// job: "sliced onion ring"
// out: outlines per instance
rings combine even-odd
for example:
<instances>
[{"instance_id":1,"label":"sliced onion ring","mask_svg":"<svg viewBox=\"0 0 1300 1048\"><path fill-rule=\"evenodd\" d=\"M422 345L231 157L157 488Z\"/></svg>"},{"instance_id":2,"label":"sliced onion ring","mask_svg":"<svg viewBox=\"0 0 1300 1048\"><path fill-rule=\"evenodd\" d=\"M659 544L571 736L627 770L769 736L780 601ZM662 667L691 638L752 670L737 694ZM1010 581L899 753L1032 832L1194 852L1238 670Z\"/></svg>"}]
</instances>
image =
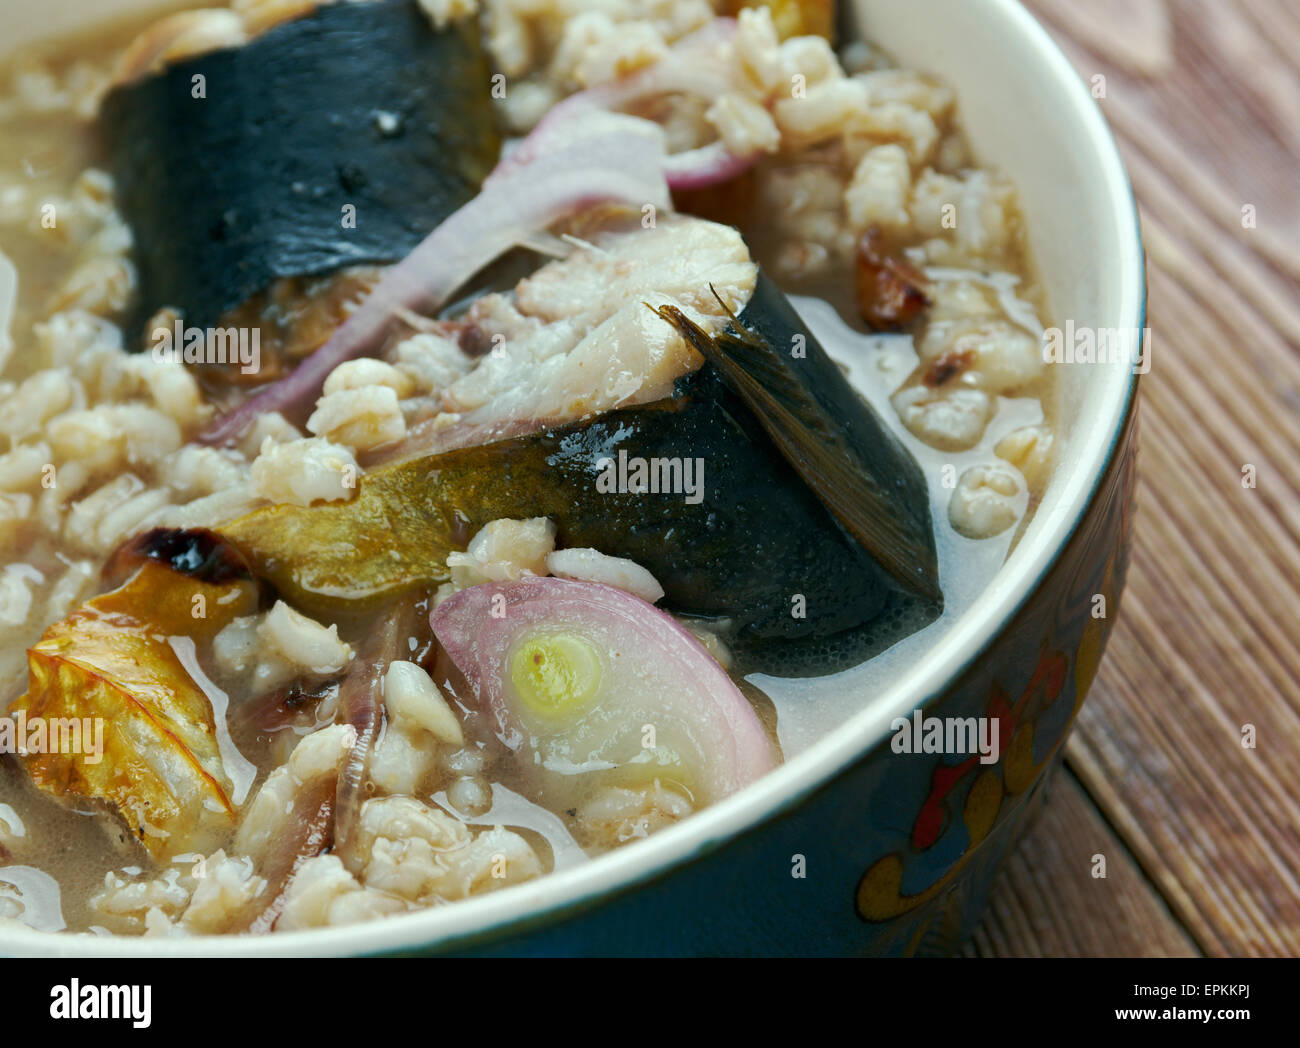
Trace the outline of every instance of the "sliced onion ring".
<instances>
[{"instance_id":1,"label":"sliced onion ring","mask_svg":"<svg viewBox=\"0 0 1300 1048\"><path fill-rule=\"evenodd\" d=\"M603 784L626 785L629 777L662 777L686 787L699 803L711 803L747 785L775 766L775 748L754 708L696 638L669 615L627 592L597 583L543 577L467 588L445 600L430 616L435 635L472 694L466 697L487 714L497 735L514 753L517 771L550 807L571 807Z\"/></svg>"}]
</instances>

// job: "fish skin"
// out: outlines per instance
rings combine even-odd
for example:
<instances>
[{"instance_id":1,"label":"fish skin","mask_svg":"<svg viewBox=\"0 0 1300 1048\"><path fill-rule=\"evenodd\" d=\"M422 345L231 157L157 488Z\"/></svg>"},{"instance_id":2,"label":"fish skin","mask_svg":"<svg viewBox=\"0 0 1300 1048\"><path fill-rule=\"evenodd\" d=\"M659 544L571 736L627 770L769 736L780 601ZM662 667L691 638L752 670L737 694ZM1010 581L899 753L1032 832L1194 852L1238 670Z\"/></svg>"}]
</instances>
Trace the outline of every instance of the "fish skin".
<instances>
[{"instance_id":1,"label":"fish skin","mask_svg":"<svg viewBox=\"0 0 1300 1048\"><path fill-rule=\"evenodd\" d=\"M679 379L673 397L524 436L389 465L363 477L352 501L308 507L278 505L257 510L215 529L239 548L287 601L310 611L329 614L381 603L411 589L447 581L446 554L461 549L480 527L498 518L551 517L561 546L593 548L646 566L664 588L667 607L689 615L726 618L741 638L793 638L848 629L878 613L892 584L870 556L844 533L810 489L782 459L752 415L709 367ZM617 458L620 450L641 458L704 458L706 495L694 506L681 495L599 491L602 459ZM804 597L806 618L791 614L797 595Z\"/></svg>"},{"instance_id":2,"label":"fish skin","mask_svg":"<svg viewBox=\"0 0 1300 1048\"><path fill-rule=\"evenodd\" d=\"M377 605L406 591L448 581L447 557L493 519L547 517L555 523L561 548L592 548L645 566L664 588L666 607L683 614L726 621L725 633L739 642L806 639L846 631L871 621L900 588L941 604L927 490L918 466L817 344L781 292L760 271L754 295L726 330L731 346L778 396L784 430L803 434L790 455L773 439L771 425L712 363L677 379L670 397L561 425L536 424L535 432L380 465L362 478L351 501L308 507L281 505L262 508L218 528L291 603L329 617ZM703 460L704 496L694 504L684 495L601 491L602 466L622 453L629 458ZM661 308L658 314L679 327L707 357L712 338L677 310ZM776 347L789 346L799 333L806 353L792 363ZM835 482L828 485L816 473L821 467Z\"/></svg>"},{"instance_id":3,"label":"fish skin","mask_svg":"<svg viewBox=\"0 0 1300 1048\"><path fill-rule=\"evenodd\" d=\"M399 261L456 209L473 197L498 158L501 140L493 121L489 62L474 19L436 30L412 0L324 5L311 15L279 24L239 47L222 49L173 63L158 73L110 91L101 104L97 127L107 149L119 210L132 229L140 292L128 334L135 337L158 308L184 308L186 325L204 329L229 321L226 315L282 277L317 276L352 266ZM342 226L343 207L355 207L354 229ZM205 77L205 97L191 95L195 76ZM389 131L379 124L381 113L396 122Z\"/></svg>"},{"instance_id":4,"label":"fish skin","mask_svg":"<svg viewBox=\"0 0 1300 1048\"><path fill-rule=\"evenodd\" d=\"M789 462L845 529L903 588L941 606L942 600L927 485L918 464L809 332L787 298L760 269L755 291L744 311L718 335L709 334L672 306L651 309L674 327L715 367L771 438L780 457Z\"/></svg>"}]
</instances>

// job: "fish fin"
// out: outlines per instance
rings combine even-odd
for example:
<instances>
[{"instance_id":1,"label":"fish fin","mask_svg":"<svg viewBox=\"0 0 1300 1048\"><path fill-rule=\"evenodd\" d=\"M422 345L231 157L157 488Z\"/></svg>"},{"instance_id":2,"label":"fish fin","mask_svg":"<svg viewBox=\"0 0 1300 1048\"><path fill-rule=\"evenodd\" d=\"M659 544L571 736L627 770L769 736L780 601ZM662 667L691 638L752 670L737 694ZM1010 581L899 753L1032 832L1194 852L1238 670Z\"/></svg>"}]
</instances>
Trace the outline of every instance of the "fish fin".
<instances>
[{"instance_id":1,"label":"fish fin","mask_svg":"<svg viewBox=\"0 0 1300 1048\"><path fill-rule=\"evenodd\" d=\"M709 335L677 306L648 307L672 326L705 358L748 406L781 453L844 528L904 588L930 600L941 601L935 552L910 515L900 510L895 497L870 472L844 438L841 423L830 415L805 384L791 380L790 373L777 362L775 352L758 333L748 328L733 315L733 325L718 335Z\"/></svg>"}]
</instances>

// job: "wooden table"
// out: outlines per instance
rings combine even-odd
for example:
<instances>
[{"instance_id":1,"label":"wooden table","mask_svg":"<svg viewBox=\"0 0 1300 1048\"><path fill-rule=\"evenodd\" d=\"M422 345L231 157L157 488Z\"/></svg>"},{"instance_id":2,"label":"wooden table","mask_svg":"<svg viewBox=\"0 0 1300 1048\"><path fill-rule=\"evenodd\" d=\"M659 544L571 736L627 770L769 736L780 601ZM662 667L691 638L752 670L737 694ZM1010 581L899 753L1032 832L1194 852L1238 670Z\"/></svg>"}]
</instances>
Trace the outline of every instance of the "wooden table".
<instances>
[{"instance_id":1,"label":"wooden table","mask_svg":"<svg viewBox=\"0 0 1300 1048\"><path fill-rule=\"evenodd\" d=\"M1049 808L1003 871L985 922L967 949L972 955L1300 955L1300 411L1300 4L1287 0L1027 0L1085 77L1106 75L1103 109L1118 137L1139 201L1149 261L1152 368L1141 391L1138 511L1133 561L1118 621L1091 695L1079 718ZM1094 855L1106 856L1106 879L1092 877Z\"/></svg>"}]
</instances>

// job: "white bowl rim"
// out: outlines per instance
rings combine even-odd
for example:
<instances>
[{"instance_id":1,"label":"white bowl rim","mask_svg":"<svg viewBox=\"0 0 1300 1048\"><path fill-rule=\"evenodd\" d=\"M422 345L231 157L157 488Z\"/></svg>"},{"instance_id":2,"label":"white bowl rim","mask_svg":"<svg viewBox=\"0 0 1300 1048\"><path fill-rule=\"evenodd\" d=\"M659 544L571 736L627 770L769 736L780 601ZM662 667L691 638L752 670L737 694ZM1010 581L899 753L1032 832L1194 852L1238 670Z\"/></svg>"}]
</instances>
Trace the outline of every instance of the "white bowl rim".
<instances>
[{"instance_id":1,"label":"white bowl rim","mask_svg":"<svg viewBox=\"0 0 1300 1048\"><path fill-rule=\"evenodd\" d=\"M445 951L497 941L540 924L550 925L660 876L801 804L883 740L888 725L940 693L972 664L1014 617L1061 555L1089 508L1113 458L1136 395L1136 374L1104 405L1105 415L1092 423L1107 439L1089 443L1069 474L1050 523L1032 544L1023 541L989 586L924 659L831 734L742 791L647 840L531 882L447 905L343 927L257 936L166 938L55 934L10 928L0 931L0 954L35 956L287 956L369 954L426 949ZM1118 281L1122 291L1117 328L1141 331L1145 325L1145 260L1136 205L1115 139L1088 90L1058 45L1018 0L984 0L1046 58L1070 101L1071 116L1102 163L1117 243L1122 244Z\"/></svg>"}]
</instances>

